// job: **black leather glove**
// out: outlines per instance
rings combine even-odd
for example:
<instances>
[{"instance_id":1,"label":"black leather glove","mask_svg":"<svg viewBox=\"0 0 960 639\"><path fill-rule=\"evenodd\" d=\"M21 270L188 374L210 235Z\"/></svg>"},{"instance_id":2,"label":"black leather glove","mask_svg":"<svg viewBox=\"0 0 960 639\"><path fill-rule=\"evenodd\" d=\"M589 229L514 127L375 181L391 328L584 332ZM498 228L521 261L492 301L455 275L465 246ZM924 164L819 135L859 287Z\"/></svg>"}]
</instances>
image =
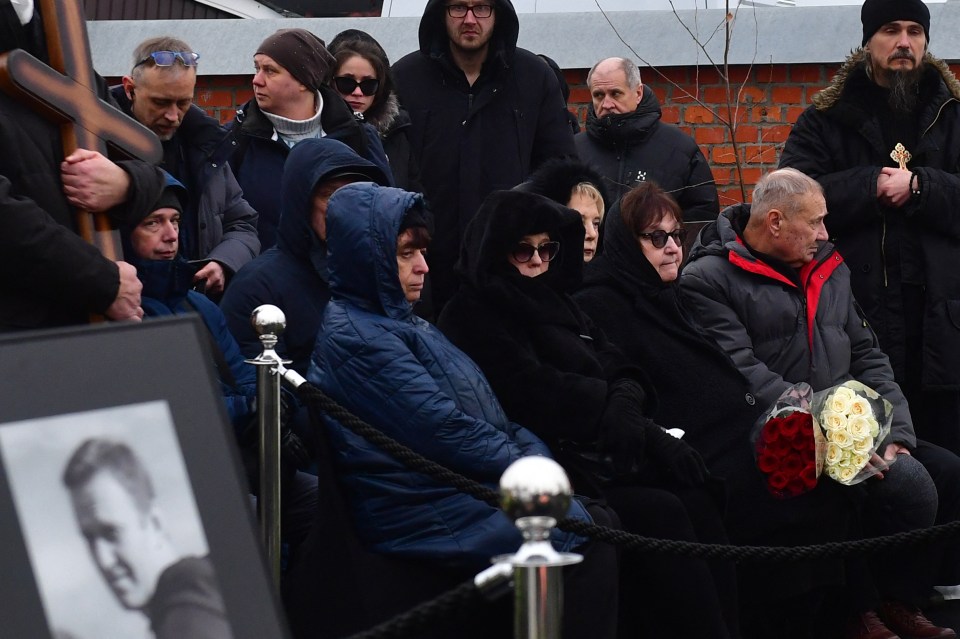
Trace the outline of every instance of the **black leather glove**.
<instances>
[{"instance_id":1,"label":"black leather glove","mask_svg":"<svg viewBox=\"0 0 960 639\"><path fill-rule=\"evenodd\" d=\"M692 486L703 484L708 477L709 472L699 452L682 440L672 436L651 420L646 419L646 437L647 449L650 457L661 464L681 485Z\"/></svg>"},{"instance_id":2,"label":"black leather glove","mask_svg":"<svg viewBox=\"0 0 960 639\"><path fill-rule=\"evenodd\" d=\"M620 379L611 384L607 396L607 402L599 423L601 450L610 455L616 473L623 474L631 472L643 460L645 446L646 432L644 425L647 420L643 415L644 391L638 383L629 379Z\"/></svg>"}]
</instances>

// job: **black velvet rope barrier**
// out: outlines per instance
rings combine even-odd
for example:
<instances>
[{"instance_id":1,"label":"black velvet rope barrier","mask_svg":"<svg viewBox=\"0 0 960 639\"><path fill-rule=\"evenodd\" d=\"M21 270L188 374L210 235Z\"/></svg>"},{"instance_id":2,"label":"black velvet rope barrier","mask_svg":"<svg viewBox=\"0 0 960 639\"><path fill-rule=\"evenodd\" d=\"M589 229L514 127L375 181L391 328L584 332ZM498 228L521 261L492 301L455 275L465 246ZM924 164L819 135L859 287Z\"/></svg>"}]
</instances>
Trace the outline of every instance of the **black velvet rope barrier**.
<instances>
[{"instance_id":1,"label":"black velvet rope barrier","mask_svg":"<svg viewBox=\"0 0 960 639\"><path fill-rule=\"evenodd\" d=\"M592 539L621 547L630 551L685 556L706 559L724 559L740 563L761 561L774 562L791 562L817 559L873 555L897 547L913 546L960 536L960 521L884 536L806 546L741 546L710 544L652 538L568 518L558 522L558 528ZM298 388L298 393L305 402L333 417L356 434L379 446L412 469L446 482L463 492L495 506L499 505L500 496L498 492L427 459L361 420L311 384L305 383Z\"/></svg>"}]
</instances>

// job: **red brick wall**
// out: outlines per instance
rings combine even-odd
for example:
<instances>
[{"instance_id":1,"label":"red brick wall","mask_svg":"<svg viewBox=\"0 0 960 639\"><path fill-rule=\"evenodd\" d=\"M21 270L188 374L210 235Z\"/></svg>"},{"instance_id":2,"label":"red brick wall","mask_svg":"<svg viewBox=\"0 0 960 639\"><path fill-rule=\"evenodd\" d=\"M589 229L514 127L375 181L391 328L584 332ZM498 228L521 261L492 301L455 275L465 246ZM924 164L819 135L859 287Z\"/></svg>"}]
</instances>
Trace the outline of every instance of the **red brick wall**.
<instances>
[{"instance_id":1,"label":"red brick wall","mask_svg":"<svg viewBox=\"0 0 960 639\"><path fill-rule=\"evenodd\" d=\"M811 97L827 84L839 65L801 64L779 65L736 66L730 68L733 116L728 115L727 89L719 74L711 67L677 67L643 70L643 83L652 88L661 102L664 121L677 125L695 138L711 165L723 206L742 201L740 178L737 174L733 141L727 122L734 122L743 183L747 195L762 173L775 167L791 126L810 103ZM236 107L251 98L250 76L207 76L198 81L196 102L224 123L233 117ZM589 93L585 84L587 69L571 69L564 72L571 89L570 109L583 122L586 116ZM960 72L960 65L953 65L954 73Z\"/></svg>"}]
</instances>

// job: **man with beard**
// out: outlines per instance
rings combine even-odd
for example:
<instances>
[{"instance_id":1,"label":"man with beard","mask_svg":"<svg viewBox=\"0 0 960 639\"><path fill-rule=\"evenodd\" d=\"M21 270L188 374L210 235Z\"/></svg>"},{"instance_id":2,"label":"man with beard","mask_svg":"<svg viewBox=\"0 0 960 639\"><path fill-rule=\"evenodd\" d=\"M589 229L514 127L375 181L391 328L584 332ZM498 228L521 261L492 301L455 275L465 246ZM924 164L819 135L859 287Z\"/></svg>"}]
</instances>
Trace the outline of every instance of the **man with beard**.
<instances>
[{"instance_id":1,"label":"man with beard","mask_svg":"<svg viewBox=\"0 0 960 639\"><path fill-rule=\"evenodd\" d=\"M930 12L921 0L866 0L862 7L863 47L853 52L826 89L817 94L789 134L779 165L794 167L816 179L823 186L828 209L827 230L851 270L853 292L892 362L896 378L909 402L918 436L960 454L960 369L955 363L960 355L960 271L955 266L960 235L960 216L956 204L960 195L960 85L945 63L928 53Z\"/></svg>"}]
</instances>

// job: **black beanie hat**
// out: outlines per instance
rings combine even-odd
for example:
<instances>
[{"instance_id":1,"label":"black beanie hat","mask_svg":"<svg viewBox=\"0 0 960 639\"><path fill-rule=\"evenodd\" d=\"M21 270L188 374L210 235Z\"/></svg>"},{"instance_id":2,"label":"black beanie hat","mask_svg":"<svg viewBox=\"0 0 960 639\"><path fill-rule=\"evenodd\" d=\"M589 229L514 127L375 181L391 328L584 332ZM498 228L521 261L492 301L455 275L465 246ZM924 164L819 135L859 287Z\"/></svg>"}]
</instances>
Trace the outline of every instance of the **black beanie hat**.
<instances>
[{"instance_id":1,"label":"black beanie hat","mask_svg":"<svg viewBox=\"0 0 960 639\"><path fill-rule=\"evenodd\" d=\"M324 42L310 31L298 28L290 28L279 30L264 40L257 49L256 54L264 54L273 59L284 68L299 82L311 90L315 91L326 82L328 76L336 64L336 59L326 48Z\"/></svg>"},{"instance_id":2,"label":"black beanie hat","mask_svg":"<svg viewBox=\"0 0 960 639\"><path fill-rule=\"evenodd\" d=\"M861 47L868 41L879 28L888 23L900 20L911 21L919 24L923 27L928 43L930 39L930 14L929 10L922 0L865 0L861 10L861 20L863 27L863 37Z\"/></svg>"},{"instance_id":3,"label":"black beanie hat","mask_svg":"<svg viewBox=\"0 0 960 639\"><path fill-rule=\"evenodd\" d=\"M160 196L147 214L163 208L172 208L183 214L183 205L179 195L180 187L171 185L164 188Z\"/></svg>"}]
</instances>

